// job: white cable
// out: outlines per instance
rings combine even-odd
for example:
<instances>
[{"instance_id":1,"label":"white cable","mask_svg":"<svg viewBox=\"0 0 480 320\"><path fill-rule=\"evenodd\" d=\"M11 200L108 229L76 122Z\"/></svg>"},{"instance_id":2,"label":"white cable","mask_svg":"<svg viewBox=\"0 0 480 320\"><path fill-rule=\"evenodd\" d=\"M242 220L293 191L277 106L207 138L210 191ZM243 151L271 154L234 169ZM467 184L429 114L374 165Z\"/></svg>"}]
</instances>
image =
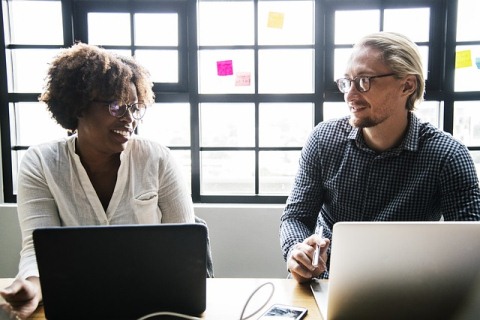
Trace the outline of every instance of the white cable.
<instances>
[{"instance_id":1,"label":"white cable","mask_svg":"<svg viewBox=\"0 0 480 320\"><path fill-rule=\"evenodd\" d=\"M143 320L156 316L161 316L166 315L173 316L186 319L195 320L203 320L200 318L183 314L179 313L171 312L155 312L142 317L137 320Z\"/></svg>"},{"instance_id":2,"label":"white cable","mask_svg":"<svg viewBox=\"0 0 480 320\"><path fill-rule=\"evenodd\" d=\"M256 314L264 307L265 307L272 297L275 290L275 287L273 283L271 282L266 282L258 287L249 297L246 302L243 308L240 318L240 320L244 320L248 319ZM255 311L249 315L245 317L243 317L245 311L251 299L262 287L267 286L265 285L270 285L272 286L272 290L269 297L267 299L264 304Z\"/></svg>"},{"instance_id":3,"label":"white cable","mask_svg":"<svg viewBox=\"0 0 480 320\"><path fill-rule=\"evenodd\" d=\"M266 282L255 289L249 297L246 302L241 313L240 320L244 320L248 319L256 314L269 302L272 297L275 290L275 285L271 282ZM243 317L245 311L249 303L252 298L260 289L267 285L271 285L272 289L270 294L264 304L255 311L249 315L245 317ZM174 312L160 311L162 312L157 312L149 314L137 319L138 320L145 320L152 317L157 316L167 315L192 320L203 320L200 318L183 314Z\"/></svg>"}]
</instances>

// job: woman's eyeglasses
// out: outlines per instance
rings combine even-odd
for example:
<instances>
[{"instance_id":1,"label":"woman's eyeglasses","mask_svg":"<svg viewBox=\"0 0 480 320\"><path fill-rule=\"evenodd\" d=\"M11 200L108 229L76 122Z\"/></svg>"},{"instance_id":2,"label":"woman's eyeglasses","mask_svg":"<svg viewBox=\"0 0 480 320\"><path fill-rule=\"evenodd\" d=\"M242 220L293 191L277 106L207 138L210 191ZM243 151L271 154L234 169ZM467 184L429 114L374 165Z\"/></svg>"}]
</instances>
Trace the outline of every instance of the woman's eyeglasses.
<instances>
[{"instance_id":1,"label":"woman's eyeglasses","mask_svg":"<svg viewBox=\"0 0 480 320\"><path fill-rule=\"evenodd\" d=\"M345 78L341 78L335 81L337 85L340 92L345 93L349 92L351 88L352 84L352 81L355 85L356 89L360 92L366 92L370 90L371 84L371 79L384 77L391 76L395 75L395 73L390 73L388 74L379 75L373 76L363 76L357 77L353 79Z\"/></svg>"},{"instance_id":2,"label":"woman's eyeglasses","mask_svg":"<svg viewBox=\"0 0 480 320\"><path fill-rule=\"evenodd\" d=\"M119 118L123 117L126 113L129 109L133 117L136 121L142 119L145 114L146 110L146 105L143 103L124 104L123 102L119 101L101 101L95 100L92 102L103 103L108 106L109 112L112 116Z\"/></svg>"}]
</instances>

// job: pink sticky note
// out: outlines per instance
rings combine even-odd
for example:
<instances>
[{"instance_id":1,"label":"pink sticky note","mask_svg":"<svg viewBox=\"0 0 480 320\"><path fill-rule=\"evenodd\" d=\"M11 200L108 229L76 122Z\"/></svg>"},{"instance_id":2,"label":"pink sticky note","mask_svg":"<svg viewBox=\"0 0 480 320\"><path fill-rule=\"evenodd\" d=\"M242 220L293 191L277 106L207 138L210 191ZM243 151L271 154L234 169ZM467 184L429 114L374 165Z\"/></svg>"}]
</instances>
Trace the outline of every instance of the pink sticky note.
<instances>
[{"instance_id":1,"label":"pink sticky note","mask_svg":"<svg viewBox=\"0 0 480 320\"><path fill-rule=\"evenodd\" d=\"M218 76L224 76L233 75L233 65L232 60L226 60L222 61L217 61L217 72Z\"/></svg>"},{"instance_id":2,"label":"pink sticky note","mask_svg":"<svg viewBox=\"0 0 480 320\"><path fill-rule=\"evenodd\" d=\"M235 85L236 86L250 86L251 80L251 76L250 72L239 72L236 74Z\"/></svg>"}]
</instances>

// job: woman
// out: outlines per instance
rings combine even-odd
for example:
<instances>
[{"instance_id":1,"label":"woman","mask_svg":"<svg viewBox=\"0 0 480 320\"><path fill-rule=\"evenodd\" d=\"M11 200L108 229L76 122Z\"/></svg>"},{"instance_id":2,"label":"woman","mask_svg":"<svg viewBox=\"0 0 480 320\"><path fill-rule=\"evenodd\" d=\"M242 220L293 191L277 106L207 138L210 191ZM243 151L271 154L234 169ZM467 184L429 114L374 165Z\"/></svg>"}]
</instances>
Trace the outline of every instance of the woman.
<instances>
[{"instance_id":1,"label":"woman","mask_svg":"<svg viewBox=\"0 0 480 320\"><path fill-rule=\"evenodd\" d=\"M167 148L134 135L135 128L146 112L146 106L154 102L154 96L148 72L133 59L116 55L98 47L81 43L77 43L57 56L51 64L47 76L45 91L39 100L45 102L54 119L63 127L74 133L69 138L29 148L23 159L19 173L17 202L23 241L19 270L16 280L0 293L13 307L19 316L24 318L32 314L42 299L31 232L38 227L92 225L174 223L194 223L194 217L192 201L179 170Z\"/></svg>"}]
</instances>

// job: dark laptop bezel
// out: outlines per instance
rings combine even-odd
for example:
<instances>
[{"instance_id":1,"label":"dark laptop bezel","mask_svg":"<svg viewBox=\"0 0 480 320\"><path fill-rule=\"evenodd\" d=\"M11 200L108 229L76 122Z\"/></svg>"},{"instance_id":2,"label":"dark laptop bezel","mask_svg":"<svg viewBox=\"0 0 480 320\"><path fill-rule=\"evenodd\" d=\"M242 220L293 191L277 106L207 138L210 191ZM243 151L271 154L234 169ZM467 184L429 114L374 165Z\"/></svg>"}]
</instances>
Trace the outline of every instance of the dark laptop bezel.
<instances>
[{"instance_id":1,"label":"dark laptop bezel","mask_svg":"<svg viewBox=\"0 0 480 320\"><path fill-rule=\"evenodd\" d=\"M167 311L195 315L201 314L206 309L206 276L207 230L205 226L200 224L161 224L159 225L124 225L102 226L60 227L43 228L34 230L33 236L42 290L45 315L49 319L137 319L148 314L161 311Z\"/></svg>"}]
</instances>

